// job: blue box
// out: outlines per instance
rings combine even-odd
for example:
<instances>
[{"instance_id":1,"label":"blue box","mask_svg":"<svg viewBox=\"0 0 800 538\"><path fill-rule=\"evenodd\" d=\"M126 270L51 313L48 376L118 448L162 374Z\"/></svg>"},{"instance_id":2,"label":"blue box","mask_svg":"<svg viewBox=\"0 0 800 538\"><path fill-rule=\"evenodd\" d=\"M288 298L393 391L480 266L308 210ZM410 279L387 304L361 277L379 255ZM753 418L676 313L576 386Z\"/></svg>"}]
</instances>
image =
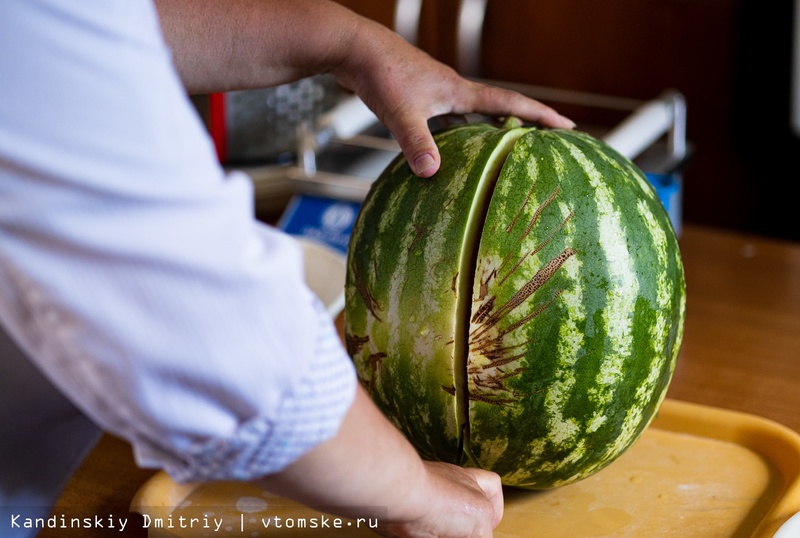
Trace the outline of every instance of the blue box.
<instances>
[{"instance_id":1,"label":"blue box","mask_svg":"<svg viewBox=\"0 0 800 538\"><path fill-rule=\"evenodd\" d=\"M361 205L357 202L336 200L327 198L307 195L296 195L292 197L278 224L278 228L289 234L313 240L326 245L344 254L346 253L350 236L354 222Z\"/></svg>"},{"instance_id":2,"label":"blue box","mask_svg":"<svg viewBox=\"0 0 800 538\"><path fill-rule=\"evenodd\" d=\"M658 195L669 216L676 234L680 236L682 220L682 179L680 173L671 173L667 174L659 173L646 173L645 175L655 188Z\"/></svg>"}]
</instances>

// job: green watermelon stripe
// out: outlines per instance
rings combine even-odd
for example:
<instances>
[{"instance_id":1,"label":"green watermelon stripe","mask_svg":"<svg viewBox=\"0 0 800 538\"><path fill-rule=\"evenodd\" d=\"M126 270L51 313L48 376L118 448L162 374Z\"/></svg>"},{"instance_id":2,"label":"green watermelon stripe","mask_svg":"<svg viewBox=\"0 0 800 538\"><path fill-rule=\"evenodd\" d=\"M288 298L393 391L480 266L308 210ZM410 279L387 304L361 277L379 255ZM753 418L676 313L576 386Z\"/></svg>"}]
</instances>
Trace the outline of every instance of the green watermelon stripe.
<instances>
[{"instance_id":1,"label":"green watermelon stripe","mask_svg":"<svg viewBox=\"0 0 800 538\"><path fill-rule=\"evenodd\" d=\"M444 159L438 177L427 181L414 177L400 156L374 184L354 227L349 254L345 330L348 347L361 379L379 406L415 444L423 457L483 467L499 472L505 484L537 488L555 487L590 475L614 460L641 434L664 398L683 334L685 288L679 252L672 228L654 190L634 164L595 139L581 132L467 125L435 134Z\"/></svg>"}]
</instances>

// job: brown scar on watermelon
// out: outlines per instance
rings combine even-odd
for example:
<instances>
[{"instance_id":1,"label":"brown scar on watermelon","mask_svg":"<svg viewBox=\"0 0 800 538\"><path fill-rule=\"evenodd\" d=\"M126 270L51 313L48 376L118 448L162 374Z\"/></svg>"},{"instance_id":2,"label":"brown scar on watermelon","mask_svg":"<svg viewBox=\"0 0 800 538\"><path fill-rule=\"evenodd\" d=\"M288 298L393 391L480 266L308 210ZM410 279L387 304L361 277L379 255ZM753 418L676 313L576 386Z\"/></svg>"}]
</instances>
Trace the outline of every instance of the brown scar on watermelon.
<instances>
[{"instance_id":1,"label":"brown scar on watermelon","mask_svg":"<svg viewBox=\"0 0 800 538\"><path fill-rule=\"evenodd\" d=\"M502 332L495 332L490 330L531 296L558 271L569 258L577 253L574 249L567 247L557 256L550 260L497 311L492 312L496 297L490 296L473 317L473 323L479 323L479 327L470 332L469 341L470 356L481 356L489 361L485 364L468 364L467 376L478 392L468 389L468 399L499 405L506 405L514 400L516 393L507 387L505 381L521 374L526 368L517 363L526 356L526 350L531 341L509 346L504 345L504 337L519 328L524 326L552 305L564 290L559 290L551 299L531 313L507 327ZM507 365L515 366L511 371L501 368ZM495 272L493 271L486 280L487 284Z\"/></svg>"},{"instance_id":2,"label":"brown scar on watermelon","mask_svg":"<svg viewBox=\"0 0 800 538\"><path fill-rule=\"evenodd\" d=\"M556 187L552 193L548 197L544 202L537 207L523 235L524 238L529 235L539 218L541 214L557 197L560 192L560 188ZM523 209L529 200L527 198L523 205Z\"/></svg>"},{"instance_id":3,"label":"brown scar on watermelon","mask_svg":"<svg viewBox=\"0 0 800 538\"><path fill-rule=\"evenodd\" d=\"M525 260L531 256L536 254L546 247L551 241L555 234L562 230L575 214L573 210L547 235L547 237L532 249L523 254L509 271L497 283L501 285L512 275ZM538 217L538 213L532 219L523 235L523 238L527 237L533 229L533 225ZM507 263L509 263L513 256L513 253L504 259L497 271L498 273L502 271ZM550 202L548 201L535 210L538 212ZM548 200L554 199L557 190L551 196Z\"/></svg>"},{"instance_id":4,"label":"brown scar on watermelon","mask_svg":"<svg viewBox=\"0 0 800 538\"><path fill-rule=\"evenodd\" d=\"M370 390L375 386L375 380L378 373L380 369L381 361L388 355L383 352L378 352L370 355L364 362L365 368L369 370L370 374L370 377L368 381L369 385L368 386Z\"/></svg>"},{"instance_id":5,"label":"brown scar on watermelon","mask_svg":"<svg viewBox=\"0 0 800 538\"><path fill-rule=\"evenodd\" d=\"M529 189L525 199L517 212L506 227L505 231L506 234L510 233L518 219L520 218L523 213L524 208L526 207L537 185L537 181L533 181ZM492 233L494 233L499 222L494 225L492 229ZM545 203L550 203L546 201Z\"/></svg>"},{"instance_id":6,"label":"brown scar on watermelon","mask_svg":"<svg viewBox=\"0 0 800 538\"><path fill-rule=\"evenodd\" d=\"M350 263L350 270L353 275L356 289L366 308L375 319L381 322L383 321L381 317L376 312L382 309L367 286L354 263ZM377 267L374 265L373 268L377 274Z\"/></svg>"},{"instance_id":7,"label":"brown scar on watermelon","mask_svg":"<svg viewBox=\"0 0 800 538\"><path fill-rule=\"evenodd\" d=\"M345 342L347 350L351 357L359 353L365 344L366 344L370 341L370 337L368 335L362 336L355 335L348 333L345 336Z\"/></svg>"},{"instance_id":8,"label":"brown scar on watermelon","mask_svg":"<svg viewBox=\"0 0 800 538\"><path fill-rule=\"evenodd\" d=\"M479 328L474 331L471 335L471 341L487 332L486 331L494 326L531 296L555 274L558 269L572 256L576 254L576 251L570 247L567 247L557 256L546 263L543 267L538 270L532 278L528 281L503 305L486 318Z\"/></svg>"},{"instance_id":9,"label":"brown scar on watermelon","mask_svg":"<svg viewBox=\"0 0 800 538\"><path fill-rule=\"evenodd\" d=\"M499 398L495 398L482 394L474 394L470 393L468 398L472 401L478 401L494 405L507 406L511 405L516 402L516 398L507 398L503 399ZM442 390L447 393L454 396L456 395L456 389L452 386L441 386Z\"/></svg>"},{"instance_id":10,"label":"brown scar on watermelon","mask_svg":"<svg viewBox=\"0 0 800 538\"><path fill-rule=\"evenodd\" d=\"M471 320L471 322L476 324L481 323L489 316L491 312L494 307L496 296L491 296L486 302L481 305L475 313ZM482 287L480 299L483 300L488 292Z\"/></svg>"},{"instance_id":11,"label":"brown scar on watermelon","mask_svg":"<svg viewBox=\"0 0 800 538\"><path fill-rule=\"evenodd\" d=\"M426 228L415 223L411 223L414 230L414 237L411 242L407 248L407 253L410 254L412 253L415 246L419 241L427 232Z\"/></svg>"}]
</instances>

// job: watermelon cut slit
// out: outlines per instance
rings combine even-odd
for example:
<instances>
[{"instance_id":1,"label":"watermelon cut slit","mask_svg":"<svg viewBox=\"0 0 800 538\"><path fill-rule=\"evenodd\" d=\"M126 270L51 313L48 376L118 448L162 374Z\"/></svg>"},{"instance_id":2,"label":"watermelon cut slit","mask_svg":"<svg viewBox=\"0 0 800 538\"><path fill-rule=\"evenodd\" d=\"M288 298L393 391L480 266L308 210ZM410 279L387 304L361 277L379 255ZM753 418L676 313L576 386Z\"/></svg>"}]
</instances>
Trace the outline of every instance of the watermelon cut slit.
<instances>
[{"instance_id":1,"label":"watermelon cut slit","mask_svg":"<svg viewBox=\"0 0 800 538\"><path fill-rule=\"evenodd\" d=\"M522 127L509 130L497 145L491 156L487 161L469 213L459 261L455 314L456 318L454 340L454 371L456 410L459 436L458 445L458 453L461 459L460 464L465 464L465 459L471 459L469 444L470 437L469 406L470 399L468 377L469 335L473 293L473 287L477 264L478 247L494 188L507 158L519 138L531 129Z\"/></svg>"}]
</instances>

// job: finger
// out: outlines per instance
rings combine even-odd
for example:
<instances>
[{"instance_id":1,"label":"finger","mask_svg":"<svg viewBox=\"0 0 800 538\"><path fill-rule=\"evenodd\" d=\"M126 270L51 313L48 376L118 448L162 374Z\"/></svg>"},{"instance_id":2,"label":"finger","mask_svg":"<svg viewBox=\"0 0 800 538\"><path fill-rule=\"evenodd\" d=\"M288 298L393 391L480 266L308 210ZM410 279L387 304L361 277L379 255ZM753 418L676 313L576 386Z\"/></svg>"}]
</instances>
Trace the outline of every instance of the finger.
<instances>
[{"instance_id":1,"label":"finger","mask_svg":"<svg viewBox=\"0 0 800 538\"><path fill-rule=\"evenodd\" d=\"M494 529L500 522L504 513L504 502L502 485L500 477L495 473L478 469L473 469L473 474L477 483L491 503L494 513L492 525Z\"/></svg>"},{"instance_id":2,"label":"finger","mask_svg":"<svg viewBox=\"0 0 800 538\"><path fill-rule=\"evenodd\" d=\"M546 127L570 129L575 128L575 123L570 119L560 114L552 108L540 102L513 91L478 83L473 83L472 90L472 96L467 105L468 110L491 116L504 115L511 115L527 121L538 123Z\"/></svg>"},{"instance_id":3,"label":"finger","mask_svg":"<svg viewBox=\"0 0 800 538\"><path fill-rule=\"evenodd\" d=\"M418 176L424 178L430 177L438 171L440 164L440 156L438 148L428 127L427 118L422 117L418 119L409 119L397 121L394 125L386 125L392 132L413 172Z\"/></svg>"}]
</instances>

